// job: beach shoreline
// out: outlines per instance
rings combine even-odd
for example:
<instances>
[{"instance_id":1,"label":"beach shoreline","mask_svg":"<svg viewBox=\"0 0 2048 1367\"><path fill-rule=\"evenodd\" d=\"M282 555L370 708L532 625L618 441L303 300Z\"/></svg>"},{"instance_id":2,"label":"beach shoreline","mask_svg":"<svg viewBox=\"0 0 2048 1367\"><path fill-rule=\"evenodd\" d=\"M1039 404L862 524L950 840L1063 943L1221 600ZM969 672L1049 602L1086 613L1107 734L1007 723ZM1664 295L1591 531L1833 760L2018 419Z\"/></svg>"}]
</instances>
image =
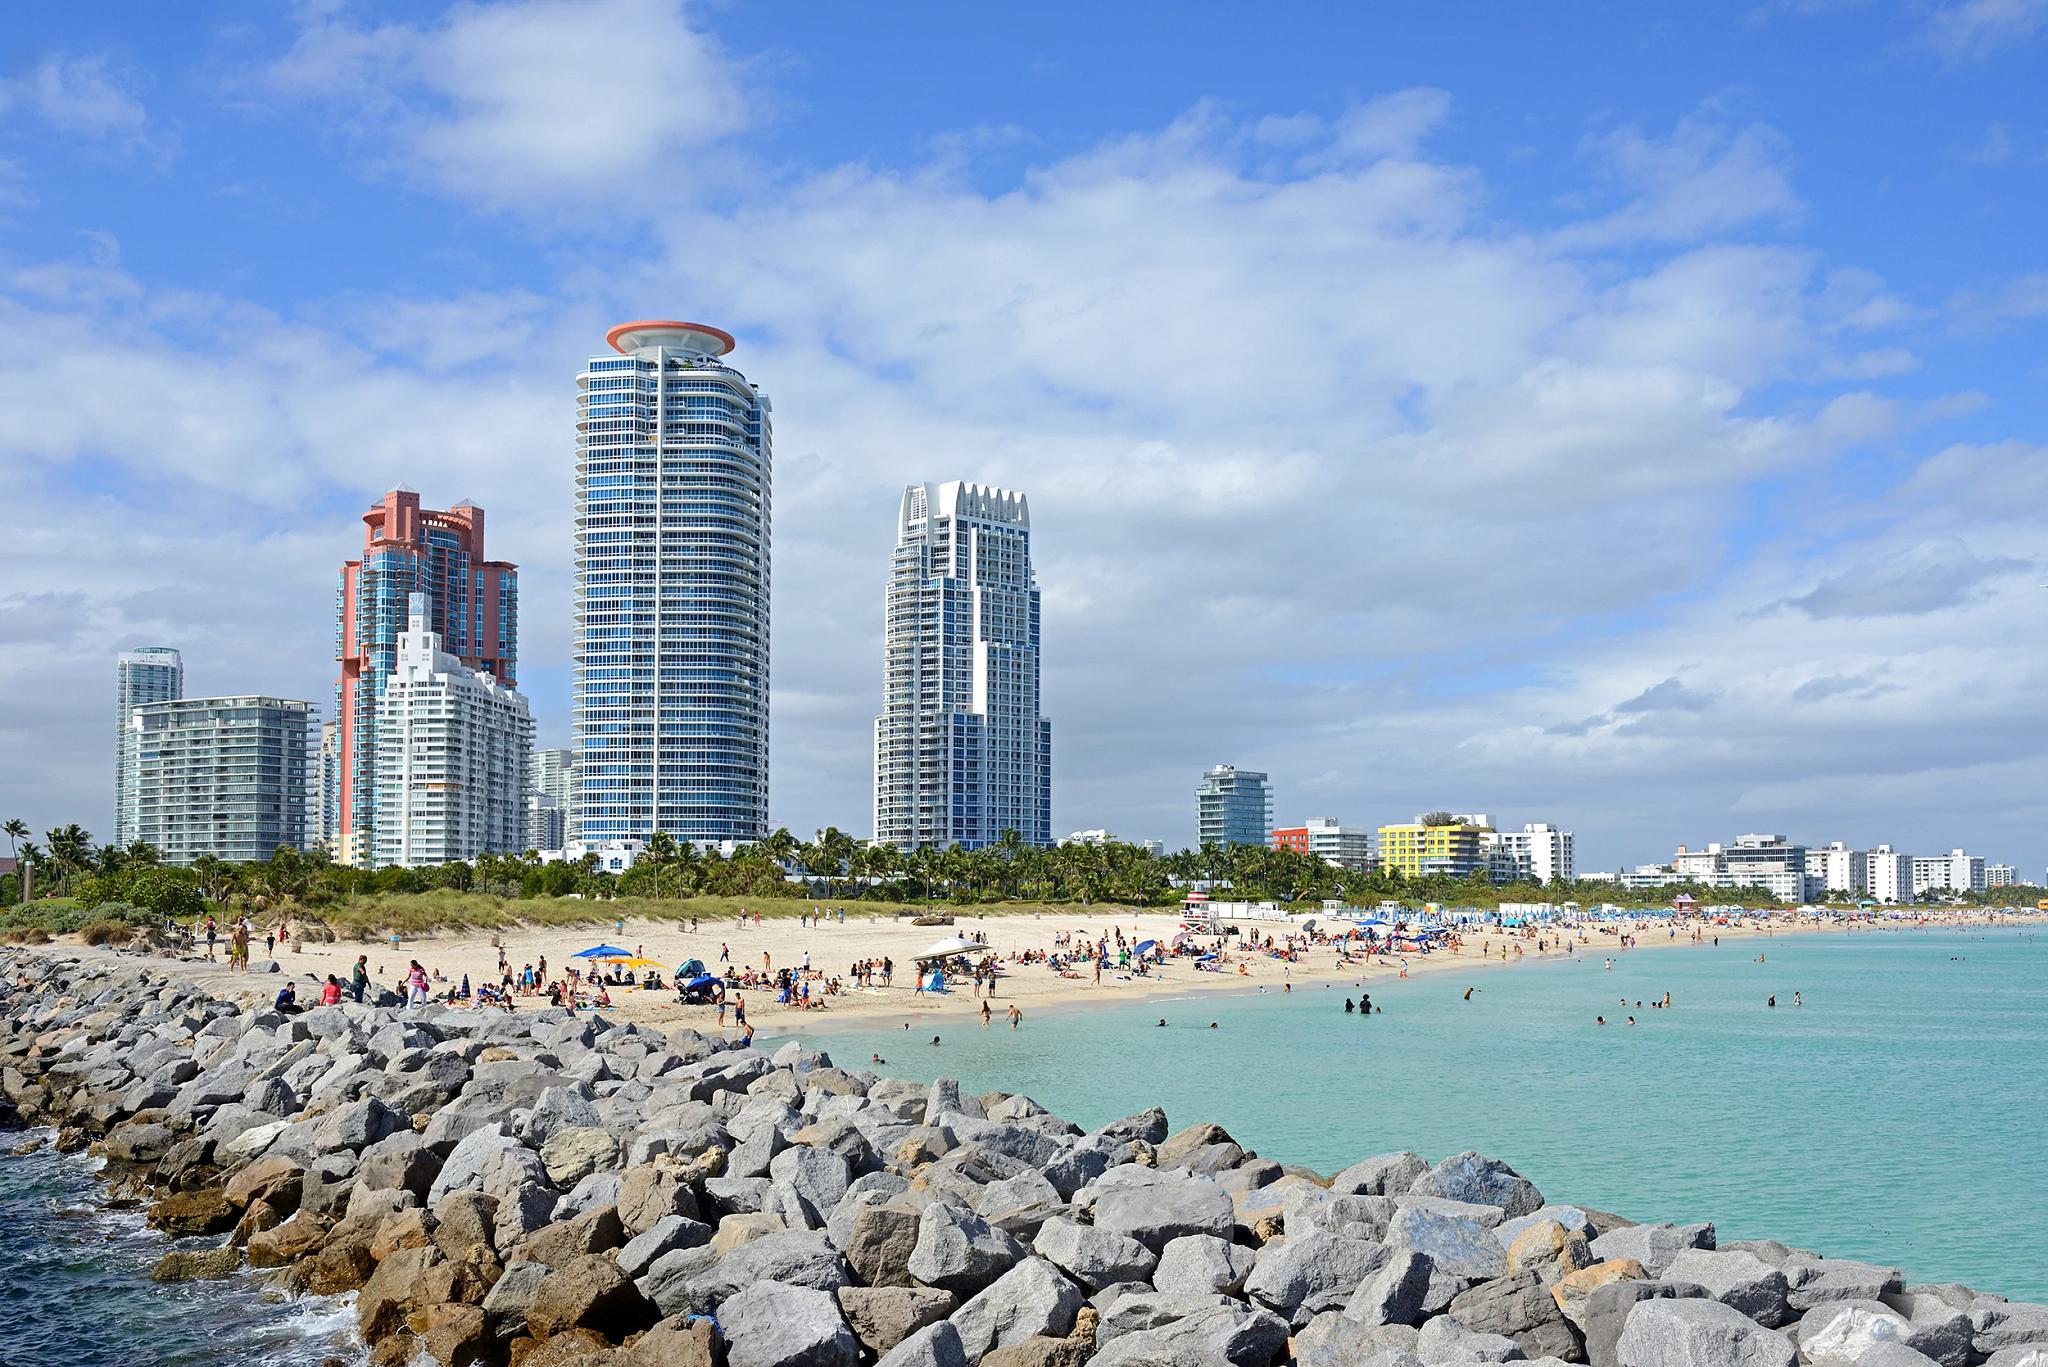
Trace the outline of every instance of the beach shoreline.
<instances>
[{"instance_id":1,"label":"beach shoreline","mask_svg":"<svg viewBox=\"0 0 2048 1367\"><path fill-rule=\"evenodd\" d=\"M771 988L740 987L750 1021L761 1038L828 1037L889 1022L949 1025L975 1020L985 999L999 1018L1014 1004L1028 1021L1040 1012L1068 1013L1112 1006L1347 987L1368 992L1399 978L1624 955L1655 949L1714 942L1815 934L2020 926L2048 920L2036 914L1997 916L1977 911L1929 911L1909 921L1776 917L1719 924L1651 918L1587 924L1572 936L1558 928L1523 933L1483 927L1469 930L1458 947L1339 964L1332 944L1309 945L1291 962L1231 944L1224 972L1197 972L1186 959L1170 958L1151 975L1105 970L1100 977L1062 977L1041 963L1016 963L1013 956L1050 950L1056 933L1166 942L1182 928L1178 913L1126 913L1108 920L1039 912L1001 912L959 917L951 928L863 917L851 906L844 923L830 915L809 926L787 918L701 923L694 933L680 920L631 919L601 927L533 927L525 931L460 930L376 943L341 941L276 947L277 972L230 973L223 939L212 962L61 941L48 947L92 963L148 963L224 997L267 1000L289 976L309 1002L306 984L333 974L346 984L358 956L365 955L373 982L395 987L413 958L427 967L436 996L469 977L472 988L496 980L500 943L513 970L544 961L552 979L582 950L598 940L634 950L670 966L695 957L719 972L722 949L735 967L810 968L842 979L842 989L809 1010L778 1003ZM992 999L980 997L966 981L939 994L915 992L910 958L939 940L960 933L985 940L1004 965ZM681 1026L737 1037L733 1012L682 1004L668 991L618 990L605 1015L661 1027ZM861 988L847 982L853 963L887 956L895 962L894 986ZM1287 923L1243 922L1243 930L1285 936ZM545 996L519 996L520 1012L546 1006ZM253 951L263 969L261 926Z\"/></svg>"}]
</instances>

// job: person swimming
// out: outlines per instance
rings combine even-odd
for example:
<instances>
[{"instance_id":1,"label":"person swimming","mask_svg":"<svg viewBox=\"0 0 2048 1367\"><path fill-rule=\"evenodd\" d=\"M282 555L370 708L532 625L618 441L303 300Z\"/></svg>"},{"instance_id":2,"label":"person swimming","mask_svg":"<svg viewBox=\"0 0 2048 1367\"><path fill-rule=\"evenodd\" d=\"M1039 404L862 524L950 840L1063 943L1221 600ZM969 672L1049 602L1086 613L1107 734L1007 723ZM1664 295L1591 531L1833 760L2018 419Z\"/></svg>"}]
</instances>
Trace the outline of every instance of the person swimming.
<instances>
[{"instance_id":1,"label":"person swimming","mask_svg":"<svg viewBox=\"0 0 2048 1367\"><path fill-rule=\"evenodd\" d=\"M1167 1026L1167 1019L1162 1017L1156 1023L1156 1027L1163 1027Z\"/></svg>"},{"instance_id":2,"label":"person swimming","mask_svg":"<svg viewBox=\"0 0 2048 1367\"><path fill-rule=\"evenodd\" d=\"M878 1065L886 1064L886 1060L876 1052L871 1055L871 1062Z\"/></svg>"},{"instance_id":3,"label":"person swimming","mask_svg":"<svg viewBox=\"0 0 2048 1367\"><path fill-rule=\"evenodd\" d=\"M1596 1025L1603 1026L1607 1023L1606 1022L1603 1015L1596 1015Z\"/></svg>"},{"instance_id":4,"label":"person swimming","mask_svg":"<svg viewBox=\"0 0 2048 1367\"><path fill-rule=\"evenodd\" d=\"M1209 1023L1208 1028L1214 1030L1219 1028L1218 1023L1214 1021Z\"/></svg>"},{"instance_id":5,"label":"person swimming","mask_svg":"<svg viewBox=\"0 0 2048 1367\"><path fill-rule=\"evenodd\" d=\"M940 1036L934 1035L931 1041L931 1045L935 1047L939 1046L941 1042Z\"/></svg>"},{"instance_id":6,"label":"person swimming","mask_svg":"<svg viewBox=\"0 0 2048 1367\"><path fill-rule=\"evenodd\" d=\"M1344 1008L1345 1013L1349 1014L1355 1011L1356 1007L1352 999L1347 996L1344 1000Z\"/></svg>"},{"instance_id":7,"label":"person swimming","mask_svg":"<svg viewBox=\"0 0 2048 1367\"><path fill-rule=\"evenodd\" d=\"M1776 996L1773 994L1767 998L1767 1006L1774 1008L1777 1004Z\"/></svg>"},{"instance_id":8,"label":"person swimming","mask_svg":"<svg viewBox=\"0 0 2048 1367\"><path fill-rule=\"evenodd\" d=\"M1470 1001L1476 988L1468 987L1464 991L1463 996L1463 1000Z\"/></svg>"}]
</instances>

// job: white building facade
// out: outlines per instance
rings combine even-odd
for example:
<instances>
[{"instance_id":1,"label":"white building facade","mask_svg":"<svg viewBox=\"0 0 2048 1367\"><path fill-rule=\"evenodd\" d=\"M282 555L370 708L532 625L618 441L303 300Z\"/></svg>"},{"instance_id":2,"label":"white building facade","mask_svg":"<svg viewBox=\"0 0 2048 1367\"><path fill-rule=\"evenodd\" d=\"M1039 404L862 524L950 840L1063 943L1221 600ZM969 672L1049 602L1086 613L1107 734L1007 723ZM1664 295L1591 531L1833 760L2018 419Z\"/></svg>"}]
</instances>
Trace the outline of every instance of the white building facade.
<instances>
[{"instance_id":1,"label":"white building facade","mask_svg":"<svg viewBox=\"0 0 2048 1367\"><path fill-rule=\"evenodd\" d=\"M1826 893L1859 897L1869 893L1869 854L1865 851L1850 848L1844 841L1834 841L1823 847L1810 848L1807 852L1807 868Z\"/></svg>"},{"instance_id":2,"label":"white building facade","mask_svg":"<svg viewBox=\"0 0 2048 1367\"><path fill-rule=\"evenodd\" d=\"M1898 903L1911 900L1914 895L1914 858L1908 854L1897 851L1887 844L1882 844L1866 852L1867 893L1874 900L1885 903Z\"/></svg>"},{"instance_id":3,"label":"white building facade","mask_svg":"<svg viewBox=\"0 0 2048 1367\"><path fill-rule=\"evenodd\" d=\"M1969 855L1963 849L1955 849L1944 855L1914 858L1912 862L1912 884L1914 897L1938 891L1981 892L1987 888L1986 862L1982 857Z\"/></svg>"},{"instance_id":4,"label":"white building facade","mask_svg":"<svg viewBox=\"0 0 2048 1367\"><path fill-rule=\"evenodd\" d=\"M2007 887L2016 885L2018 881L2016 866L2003 863L1991 863L1986 866L1986 888Z\"/></svg>"},{"instance_id":5,"label":"white building facade","mask_svg":"<svg viewBox=\"0 0 2048 1367\"><path fill-rule=\"evenodd\" d=\"M408 628L399 638L396 666L386 683L378 706L376 774L378 819L371 853L374 865L423 866L470 860L483 853L516 853L528 848L526 802L529 786L532 724L526 698L488 672L471 669L441 648L440 638L429 629L425 594L410 598Z\"/></svg>"},{"instance_id":6,"label":"white building facade","mask_svg":"<svg viewBox=\"0 0 2048 1367\"><path fill-rule=\"evenodd\" d=\"M769 397L723 360L736 344L730 334L705 325L659 320L619 324L607 336L617 355L592 358L579 376L573 706L578 768L572 837L596 845L643 840L657 829L701 846L760 839L768 830L772 436Z\"/></svg>"},{"instance_id":7,"label":"white building facade","mask_svg":"<svg viewBox=\"0 0 2048 1367\"><path fill-rule=\"evenodd\" d=\"M1040 713L1040 594L1031 560L1029 504L1021 493L959 481L911 485L903 495L885 602L884 709L873 725L875 839L902 848L990 845L1014 829L1028 845L1051 845L1051 725Z\"/></svg>"},{"instance_id":8,"label":"white building facade","mask_svg":"<svg viewBox=\"0 0 2048 1367\"><path fill-rule=\"evenodd\" d=\"M1488 852L1489 867L1495 877L1506 881L1569 882L1576 877L1573 833L1544 823L1528 823L1519 831L1498 830L1481 833L1481 844Z\"/></svg>"},{"instance_id":9,"label":"white building facade","mask_svg":"<svg viewBox=\"0 0 2048 1367\"><path fill-rule=\"evenodd\" d=\"M137 792L133 777L135 759L133 713L138 705L182 699L184 680L181 655L175 648L148 647L121 653L117 658L117 715L115 815L113 845L123 847L137 839Z\"/></svg>"}]
</instances>

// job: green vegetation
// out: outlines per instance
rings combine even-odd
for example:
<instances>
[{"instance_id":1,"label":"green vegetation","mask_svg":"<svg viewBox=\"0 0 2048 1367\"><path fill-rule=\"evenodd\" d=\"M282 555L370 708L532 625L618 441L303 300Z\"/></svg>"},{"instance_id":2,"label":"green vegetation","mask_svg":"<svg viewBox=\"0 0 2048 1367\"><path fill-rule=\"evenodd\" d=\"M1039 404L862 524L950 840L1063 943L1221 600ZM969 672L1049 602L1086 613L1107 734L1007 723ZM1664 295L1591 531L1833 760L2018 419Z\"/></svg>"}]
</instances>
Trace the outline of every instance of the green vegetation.
<instances>
[{"instance_id":1,"label":"green vegetation","mask_svg":"<svg viewBox=\"0 0 2048 1367\"><path fill-rule=\"evenodd\" d=\"M617 875L598 870L596 858L544 864L533 850L429 868L360 869L336 865L323 853L280 848L266 861L232 864L205 855L188 868L169 868L149 845L97 846L77 824L51 830L39 847L19 820L0 827L14 844L22 871L0 881L0 931L75 933L95 923L149 927L170 918L187 924L212 909L295 915L342 935L417 934L437 927L601 923L624 917L717 919L745 910L767 916L793 916L824 901L887 916L902 910L1068 910L1177 907L1190 883L1209 882L1218 897L1314 906L1327 899L1364 907L1384 900L1489 909L1507 901L1662 907L1684 892L1701 904L1767 901L1755 891L1675 885L1632 893L1606 881L1494 884L1483 873L1457 878L1340 869L1298 852L1251 845L1211 846L1160 856L1128 843L1030 847L1012 830L986 849L898 849L864 845L833 827L804 843L784 829L728 858L658 832L635 867ZM2013 887L1947 900L2032 906L2048 889ZM23 892L48 894L19 906Z\"/></svg>"}]
</instances>

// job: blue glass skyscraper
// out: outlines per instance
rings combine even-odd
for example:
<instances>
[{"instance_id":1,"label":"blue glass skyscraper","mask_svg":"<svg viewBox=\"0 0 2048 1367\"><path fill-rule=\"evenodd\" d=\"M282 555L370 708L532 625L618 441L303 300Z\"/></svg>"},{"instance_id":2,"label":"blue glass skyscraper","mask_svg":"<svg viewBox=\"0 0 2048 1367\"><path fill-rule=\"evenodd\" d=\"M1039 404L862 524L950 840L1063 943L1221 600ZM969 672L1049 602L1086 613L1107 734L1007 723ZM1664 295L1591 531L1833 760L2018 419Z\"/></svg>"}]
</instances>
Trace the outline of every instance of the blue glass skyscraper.
<instances>
[{"instance_id":1,"label":"blue glass skyscraper","mask_svg":"<svg viewBox=\"0 0 2048 1367\"><path fill-rule=\"evenodd\" d=\"M769 619L772 440L769 398L723 360L736 341L721 329L659 319L618 324L606 338L618 354L592 358L579 378L573 711L579 762L581 840L644 839L657 830L700 844L759 839L768 829Z\"/></svg>"}]
</instances>

